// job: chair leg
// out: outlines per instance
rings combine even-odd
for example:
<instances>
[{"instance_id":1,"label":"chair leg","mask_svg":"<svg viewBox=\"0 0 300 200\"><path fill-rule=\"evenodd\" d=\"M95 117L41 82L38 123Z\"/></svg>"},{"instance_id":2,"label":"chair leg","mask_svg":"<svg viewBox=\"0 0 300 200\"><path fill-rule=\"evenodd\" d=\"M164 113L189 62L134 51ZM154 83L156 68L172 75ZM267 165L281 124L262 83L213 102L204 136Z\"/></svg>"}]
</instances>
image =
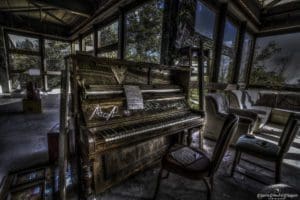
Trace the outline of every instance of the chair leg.
<instances>
[{"instance_id":1,"label":"chair leg","mask_svg":"<svg viewBox=\"0 0 300 200\"><path fill-rule=\"evenodd\" d=\"M279 183L281 180L281 170L282 160L278 160L280 161L276 161L275 177L275 183Z\"/></svg>"},{"instance_id":2,"label":"chair leg","mask_svg":"<svg viewBox=\"0 0 300 200\"><path fill-rule=\"evenodd\" d=\"M203 178L203 180L207 189L207 200L210 200L211 198L211 186L210 188L209 184L205 178Z\"/></svg>"},{"instance_id":3,"label":"chair leg","mask_svg":"<svg viewBox=\"0 0 300 200\"><path fill-rule=\"evenodd\" d=\"M209 179L211 188L211 192L213 192L214 188L214 175L212 174Z\"/></svg>"},{"instance_id":4,"label":"chair leg","mask_svg":"<svg viewBox=\"0 0 300 200\"><path fill-rule=\"evenodd\" d=\"M235 156L232 166L230 176L233 176L236 166L239 162L240 161L241 153L240 151L236 150Z\"/></svg>"},{"instance_id":5,"label":"chair leg","mask_svg":"<svg viewBox=\"0 0 300 200\"><path fill-rule=\"evenodd\" d=\"M155 200L157 196L160 185L160 184L162 177L163 168L161 168L158 175L157 182L154 195L153 200Z\"/></svg>"},{"instance_id":6,"label":"chair leg","mask_svg":"<svg viewBox=\"0 0 300 200\"><path fill-rule=\"evenodd\" d=\"M170 172L168 170L167 173L164 177L161 178L164 179L168 179L169 175Z\"/></svg>"}]
</instances>

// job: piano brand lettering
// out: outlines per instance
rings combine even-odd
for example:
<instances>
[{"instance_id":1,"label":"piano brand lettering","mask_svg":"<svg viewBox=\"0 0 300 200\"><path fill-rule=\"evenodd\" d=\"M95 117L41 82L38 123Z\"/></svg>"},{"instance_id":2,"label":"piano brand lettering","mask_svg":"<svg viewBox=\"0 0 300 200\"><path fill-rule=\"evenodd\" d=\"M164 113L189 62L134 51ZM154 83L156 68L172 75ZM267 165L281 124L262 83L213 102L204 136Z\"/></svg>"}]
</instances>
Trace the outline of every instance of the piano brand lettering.
<instances>
[{"instance_id":1,"label":"piano brand lettering","mask_svg":"<svg viewBox=\"0 0 300 200\"><path fill-rule=\"evenodd\" d=\"M110 112L104 112L102 108L100 107L102 106L97 105L93 112L89 118L89 120L95 119L93 118L96 117L103 118L107 120L108 120L117 116L119 116L118 113L118 106L113 106Z\"/></svg>"}]
</instances>

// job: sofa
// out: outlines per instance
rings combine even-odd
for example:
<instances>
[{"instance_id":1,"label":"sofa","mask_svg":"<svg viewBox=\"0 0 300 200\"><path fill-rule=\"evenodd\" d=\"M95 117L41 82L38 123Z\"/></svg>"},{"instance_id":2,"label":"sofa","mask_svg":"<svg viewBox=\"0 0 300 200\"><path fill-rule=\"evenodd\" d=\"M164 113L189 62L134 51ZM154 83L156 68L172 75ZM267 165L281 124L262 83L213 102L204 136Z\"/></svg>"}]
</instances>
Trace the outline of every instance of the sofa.
<instances>
[{"instance_id":1,"label":"sofa","mask_svg":"<svg viewBox=\"0 0 300 200\"><path fill-rule=\"evenodd\" d=\"M230 108L240 109L255 112L258 116L258 121L257 125L254 129L254 133L261 133L261 132L273 134L280 136L291 112L295 112L296 113L300 112L300 92L274 91L269 91L254 89L250 89L248 90L234 90L226 91L226 95L228 99Z\"/></svg>"}]
</instances>

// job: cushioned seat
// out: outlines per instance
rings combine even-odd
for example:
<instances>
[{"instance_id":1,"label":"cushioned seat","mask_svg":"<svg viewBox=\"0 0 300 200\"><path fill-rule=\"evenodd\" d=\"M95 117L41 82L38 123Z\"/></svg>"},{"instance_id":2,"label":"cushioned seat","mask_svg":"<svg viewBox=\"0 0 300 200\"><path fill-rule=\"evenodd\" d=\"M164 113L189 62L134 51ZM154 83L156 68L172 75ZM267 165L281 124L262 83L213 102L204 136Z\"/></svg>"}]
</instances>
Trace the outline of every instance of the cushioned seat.
<instances>
[{"instance_id":1,"label":"cushioned seat","mask_svg":"<svg viewBox=\"0 0 300 200\"><path fill-rule=\"evenodd\" d=\"M208 174L210 167L210 159L202 152L196 149L187 146L179 145L175 145L175 146L171 148L170 152L166 155L162 161L165 169L166 169L171 172L176 173L180 175L185 176L191 179L198 179Z\"/></svg>"},{"instance_id":2,"label":"cushioned seat","mask_svg":"<svg viewBox=\"0 0 300 200\"><path fill-rule=\"evenodd\" d=\"M266 124L261 128L260 132L262 132L273 133L277 135L281 135L281 133L282 133L284 129L284 125L272 123L268 123Z\"/></svg>"},{"instance_id":3,"label":"cushioned seat","mask_svg":"<svg viewBox=\"0 0 300 200\"><path fill-rule=\"evenodd\" d=\"M268 142L264 140L258 139L253 136L242 135L238 140L236 144L236 149L245 152L249 154L253 154L264 158L269 158L269 160L274 160L277 158L280 148L278 145Z\"/></svg>"}]
</instances>

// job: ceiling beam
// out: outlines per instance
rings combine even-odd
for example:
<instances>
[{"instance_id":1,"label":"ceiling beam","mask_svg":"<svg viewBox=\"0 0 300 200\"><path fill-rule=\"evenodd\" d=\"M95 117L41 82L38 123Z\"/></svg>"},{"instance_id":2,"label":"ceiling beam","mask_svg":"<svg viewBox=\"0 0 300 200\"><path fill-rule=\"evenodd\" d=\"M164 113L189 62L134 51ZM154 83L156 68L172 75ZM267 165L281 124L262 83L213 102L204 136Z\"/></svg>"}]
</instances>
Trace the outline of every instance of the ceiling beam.
<instances>
[{"instance_id":1,"label":"ceiling beam","mask_svg":"<svg viewBox=\"0 0 300 200\"><path fill-rule=\"evenodd\" d=\"M1 12L2 11L11 12L23 12L36 11L40 11L40 8L32 7L9 7L11 8L5 7L0 7ZM42 7L41 9L44 11L49 11L58 10L58 8L48 7Z\"/></svg>"},{"instance_id":2,"label":"ceiling beam","mask_svg":"<svg viewBox=\"0 0 300 200\"><path fill-rule=\"evenodd\" d=\"M0 26L2 26L13 29L22 30L29 32L33 34L38 34L51 35L59 37L68 38L69 34L70 27L68 26L57 24L50 22L45 21L41 21L38 19L25 16L20 17L20 16L13 14L14 13L0 11Z\"/></svg>"},{"instance_id":3,"label":"ceiling beam","mask_svg":"<svg viewBox=\"0 0 300 200\"><path fill-rule=\"evenodd\" d=\"M263 9L265 10L271 8L272 7L281 1L283 0L274 0L272 1L266 5L265 5Z\"/></svg>"},{"instance_id":4,"label":"ceiling beam","mask_svg":"<svg viewBox=\"0 0 300 200\"><path fill-rule=\"evenodd\" d=\"M292 12L299 11L300 11L300 2L291 2L279 6L279 5L263 11L262 14L264 17L269 16L285 14L288 14Z\"/></svg>"},{"instance_id":5,"label":"ceiling beam","mask_svg":"<svg viewBox=\"0 0 300 200\"><path fill-rule=\"evenodd\" d=\"M70 12L71 13L85 17L90 17L94 10L93 6L87 1L85 0L30 0L30 2L39 3L37 4L45 5L53 7Z\"/></svg>"},{"instance_id":6,"label":"ceiling beam","mask_svg":"<svg viewBox=\"0 0 300 200\"><path fill-rule=\"evenodd\" d=\"M51 17L63 25L68 26L68 24L64 21L53 14L47 11L43 10L42 11L42 7L32 2L30 3L32 4L37 8L39 8L41 12L43 12Z\"/></svg>"}]
</instances>

